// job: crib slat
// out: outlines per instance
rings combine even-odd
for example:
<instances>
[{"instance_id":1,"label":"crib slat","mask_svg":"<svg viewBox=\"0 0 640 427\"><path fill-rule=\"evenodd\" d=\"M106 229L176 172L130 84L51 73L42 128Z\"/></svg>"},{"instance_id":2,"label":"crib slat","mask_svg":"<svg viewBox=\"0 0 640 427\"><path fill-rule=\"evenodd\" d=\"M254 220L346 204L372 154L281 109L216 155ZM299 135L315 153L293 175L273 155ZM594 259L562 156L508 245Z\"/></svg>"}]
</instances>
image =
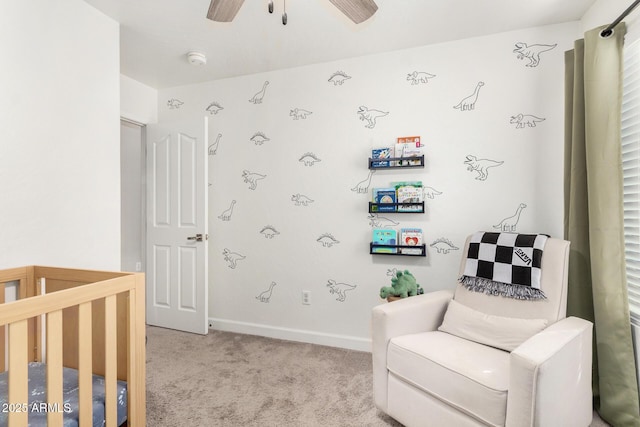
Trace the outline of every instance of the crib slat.
<instances>
[{"instance_id":1,"label":"crib slat","mask_svg":"<svg viewBox=\"0 0 640 427\"><path fill-rule=\"evenodd\" d=\"M104 307L105 332L104 330L105 342L105 417L107 427L117 427L117 377L117 304L116 295L112 295L105 298Z\"/></svg>"},{"instance_id":2,"label":"crib slat","mask_svg":"<svg viewBox=\"0 0 640 427\"><path fill-rule=\"evenodd\" d=\"M63 395L62 391L63 387L63 340L62 336L63 332L63 323L62 310L51 312L47 314L47 344L46 348L47 356L46 385L47 383L47 401L50 408L57 408L58 411L49 411L47 415L47 426L54 427L61 427L63 424Z\"/></svg>"},{"instance_id":3,"label":"crib slat","mask_svg":"<svg viewBox=\"0 0 640 427\"><path fill-rule=\"evenodd\" d=\"M145 365L146 361L145 350L145 297L144 278L140 275L136 275L136 289L129 291L129 305L128 310L129 322L128 341L129 345L128 352L128 414L131 426L142 426L146 425L145 394Z\"/></svg>"},{"instance_id":4,"label":"crib slat","mask_svg":"<svg viewBox=\"0 0 640 427\"><path fill-rule=\"evenodd\" d=\"M91 314L92 306L92 302L87 302L78 305L78 372L79 394L79 425L84 426L92 425L92 325L92 318Z\"/></svg>"},{"instance_id":5,"label":"crib slat","mask_svg":"<svg viewBox=\"0 0 640 427\"><path fill-rule=\"evenodd\" d=\"M30 346L33 345L33 361L43 361L42 340L43 327L42 323L44 319L44 316L37 316L32 321L30 328L30 335L33 335L33 341L28 342ZM30 280L32 281L32 285L28 293L28 297L35 296L43 294L42 283L45 279L43 279L32 277Z\"/></svg>"},{"instance_id":6,"label":"crib slat","mask_svg":"<svg viewBox=\"0 0 640 427\"><path fill-rule=\"evenodd\" d=\"M10 342L9 355L9 377L10 379L8 388L9 396L9 427L26 426L28 422L28 373L27 362L28 324L27 319L14 322L9 325L9 338Z\"/></svg>"},{"instance_id":7,"label":"crib slat","mask_svg":"<svg viewBox=\"0 0 640 427\"><path fill-rule=\"evenodd\" d=\"M36 333L37 327L35 318L31 318L28 322L28 361L32 362L37 360L37 348ZM17 296L18 300L24 300L29 297L34 295L33 292L34 288L33 277L29 272L33 270L27 267L27 276L19 281L19 284L17 292Z\"/></svg>"}]
</instances>

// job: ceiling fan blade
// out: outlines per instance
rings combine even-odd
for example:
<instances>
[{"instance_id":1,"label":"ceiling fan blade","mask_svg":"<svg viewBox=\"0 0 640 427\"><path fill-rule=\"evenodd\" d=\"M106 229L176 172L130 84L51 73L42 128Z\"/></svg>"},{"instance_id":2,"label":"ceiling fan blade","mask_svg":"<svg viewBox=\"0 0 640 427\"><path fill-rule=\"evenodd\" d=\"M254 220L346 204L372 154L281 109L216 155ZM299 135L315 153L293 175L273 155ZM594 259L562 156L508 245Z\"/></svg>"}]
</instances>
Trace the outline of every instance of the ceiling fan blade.
<instances>
[{"instance_id":1,"label":"ceiling fan blade","mask_svg":"<svg viewBox=\"0 0 640 427\"><path fill-rule=\"evenodd\" d=\"M208 19L218 22L230 22L233 20L240 8L243 4L245 0L211 0L211 1L207 15Z\"/></svg>"},{"instance_id":2,"label":"ceiling fan blade","mask_svg":"<svg viewBox=\"0 0 640 427\"><path fill-rule=\"evenodd\" d=\"M375 14L378 8L374 0L328 0L344 14L355 23L358 24L368 19Z\"/></svg>"}]
</instances>

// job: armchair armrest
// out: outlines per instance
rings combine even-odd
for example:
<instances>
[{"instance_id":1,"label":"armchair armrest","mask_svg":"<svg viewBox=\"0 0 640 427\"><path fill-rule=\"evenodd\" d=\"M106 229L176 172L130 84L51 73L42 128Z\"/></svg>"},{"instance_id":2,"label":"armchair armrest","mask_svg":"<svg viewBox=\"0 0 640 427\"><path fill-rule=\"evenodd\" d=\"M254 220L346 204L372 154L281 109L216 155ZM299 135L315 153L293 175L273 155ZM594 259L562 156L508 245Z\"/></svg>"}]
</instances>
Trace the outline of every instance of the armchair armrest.
<instances>
[{"instance_id":1,"label":"armchair armrest","mask_svg":"<svg viewBox=\"0 0 640 427\"><path fill-rule=\"evenodd\" d=\"M513 351L510 358L510 373L506 425L512 427L541 425L548 426L588 426L592 420L592 323L576 317L570 317L559 321L530 338Z\"/></svg>"},{"instance_id":2,"label":"armchair armrest","mask_svg":"<svg viewBox=\"0 0 640 427\"><path fill-rule=\"evenodd\" d=\"M436 330L441 325L447 306L453 295L453 291L443 290L406 298L390 303L381 304L373 308L372 317L372 338L374 343L383 342L385 346L389 339L396 336Z\"/></svg>"},{"instance_id":3,"label":"armchair armrest","mask_svg":"<svg viewBox=\"0 0 640 427\"><path fill-rule=\"evenodd\" d=\"M387 348L390 339L396 336L436 330L441 325L447 306L453 295L453 291L443 290L406 298L387 304L381 304L372 309L372 351L374 394L375 403L380 409L386 412L387 398Z\"/></svg>"}]
</instances>

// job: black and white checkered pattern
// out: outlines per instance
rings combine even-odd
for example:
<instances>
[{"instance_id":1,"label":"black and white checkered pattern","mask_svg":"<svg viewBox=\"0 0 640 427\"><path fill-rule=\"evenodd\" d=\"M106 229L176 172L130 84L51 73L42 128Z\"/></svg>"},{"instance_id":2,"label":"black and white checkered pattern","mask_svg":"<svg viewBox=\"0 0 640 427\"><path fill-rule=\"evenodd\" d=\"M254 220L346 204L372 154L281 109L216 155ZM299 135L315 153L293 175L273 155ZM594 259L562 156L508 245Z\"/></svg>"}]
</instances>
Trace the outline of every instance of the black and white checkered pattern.
<instances>
[{"instance_id":1,"label":"black and white checkered pattern","mask_svg":"<svg viewBox=\"0 0 640 427\"><path fill-rule=\"evenodd\" d=\"M484 232L478 232L473 234L471 238L463 275L460 281L470 290L492 294L498 294L520 299L536 299L545 298L544 294L540 288L542 252L549 236L538 234L527 234Z\"/></svg>"}]
</instances>

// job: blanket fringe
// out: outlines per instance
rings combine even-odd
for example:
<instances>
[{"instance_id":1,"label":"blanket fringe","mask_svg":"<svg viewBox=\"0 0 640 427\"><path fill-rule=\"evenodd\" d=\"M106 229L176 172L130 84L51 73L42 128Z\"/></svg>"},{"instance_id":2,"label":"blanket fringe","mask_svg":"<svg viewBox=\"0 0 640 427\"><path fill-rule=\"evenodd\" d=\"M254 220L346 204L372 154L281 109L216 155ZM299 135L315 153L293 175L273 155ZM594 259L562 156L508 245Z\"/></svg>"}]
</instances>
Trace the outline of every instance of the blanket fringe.
<instances>
[{"instance_id":1,"label":"blanket fringe","mask_svg":"<svg viewBox=\"0 0 640 427\"><path fill-rule=\"evenodd\" d=\"M495 282L487 279L464 275L459 278L461 284L467 289L474 292L479 292L495 296L500 296L522 300L539 300L547 298L543 291L529 286L516 285L499 282Z\"/></svg>"}]
</instances>

